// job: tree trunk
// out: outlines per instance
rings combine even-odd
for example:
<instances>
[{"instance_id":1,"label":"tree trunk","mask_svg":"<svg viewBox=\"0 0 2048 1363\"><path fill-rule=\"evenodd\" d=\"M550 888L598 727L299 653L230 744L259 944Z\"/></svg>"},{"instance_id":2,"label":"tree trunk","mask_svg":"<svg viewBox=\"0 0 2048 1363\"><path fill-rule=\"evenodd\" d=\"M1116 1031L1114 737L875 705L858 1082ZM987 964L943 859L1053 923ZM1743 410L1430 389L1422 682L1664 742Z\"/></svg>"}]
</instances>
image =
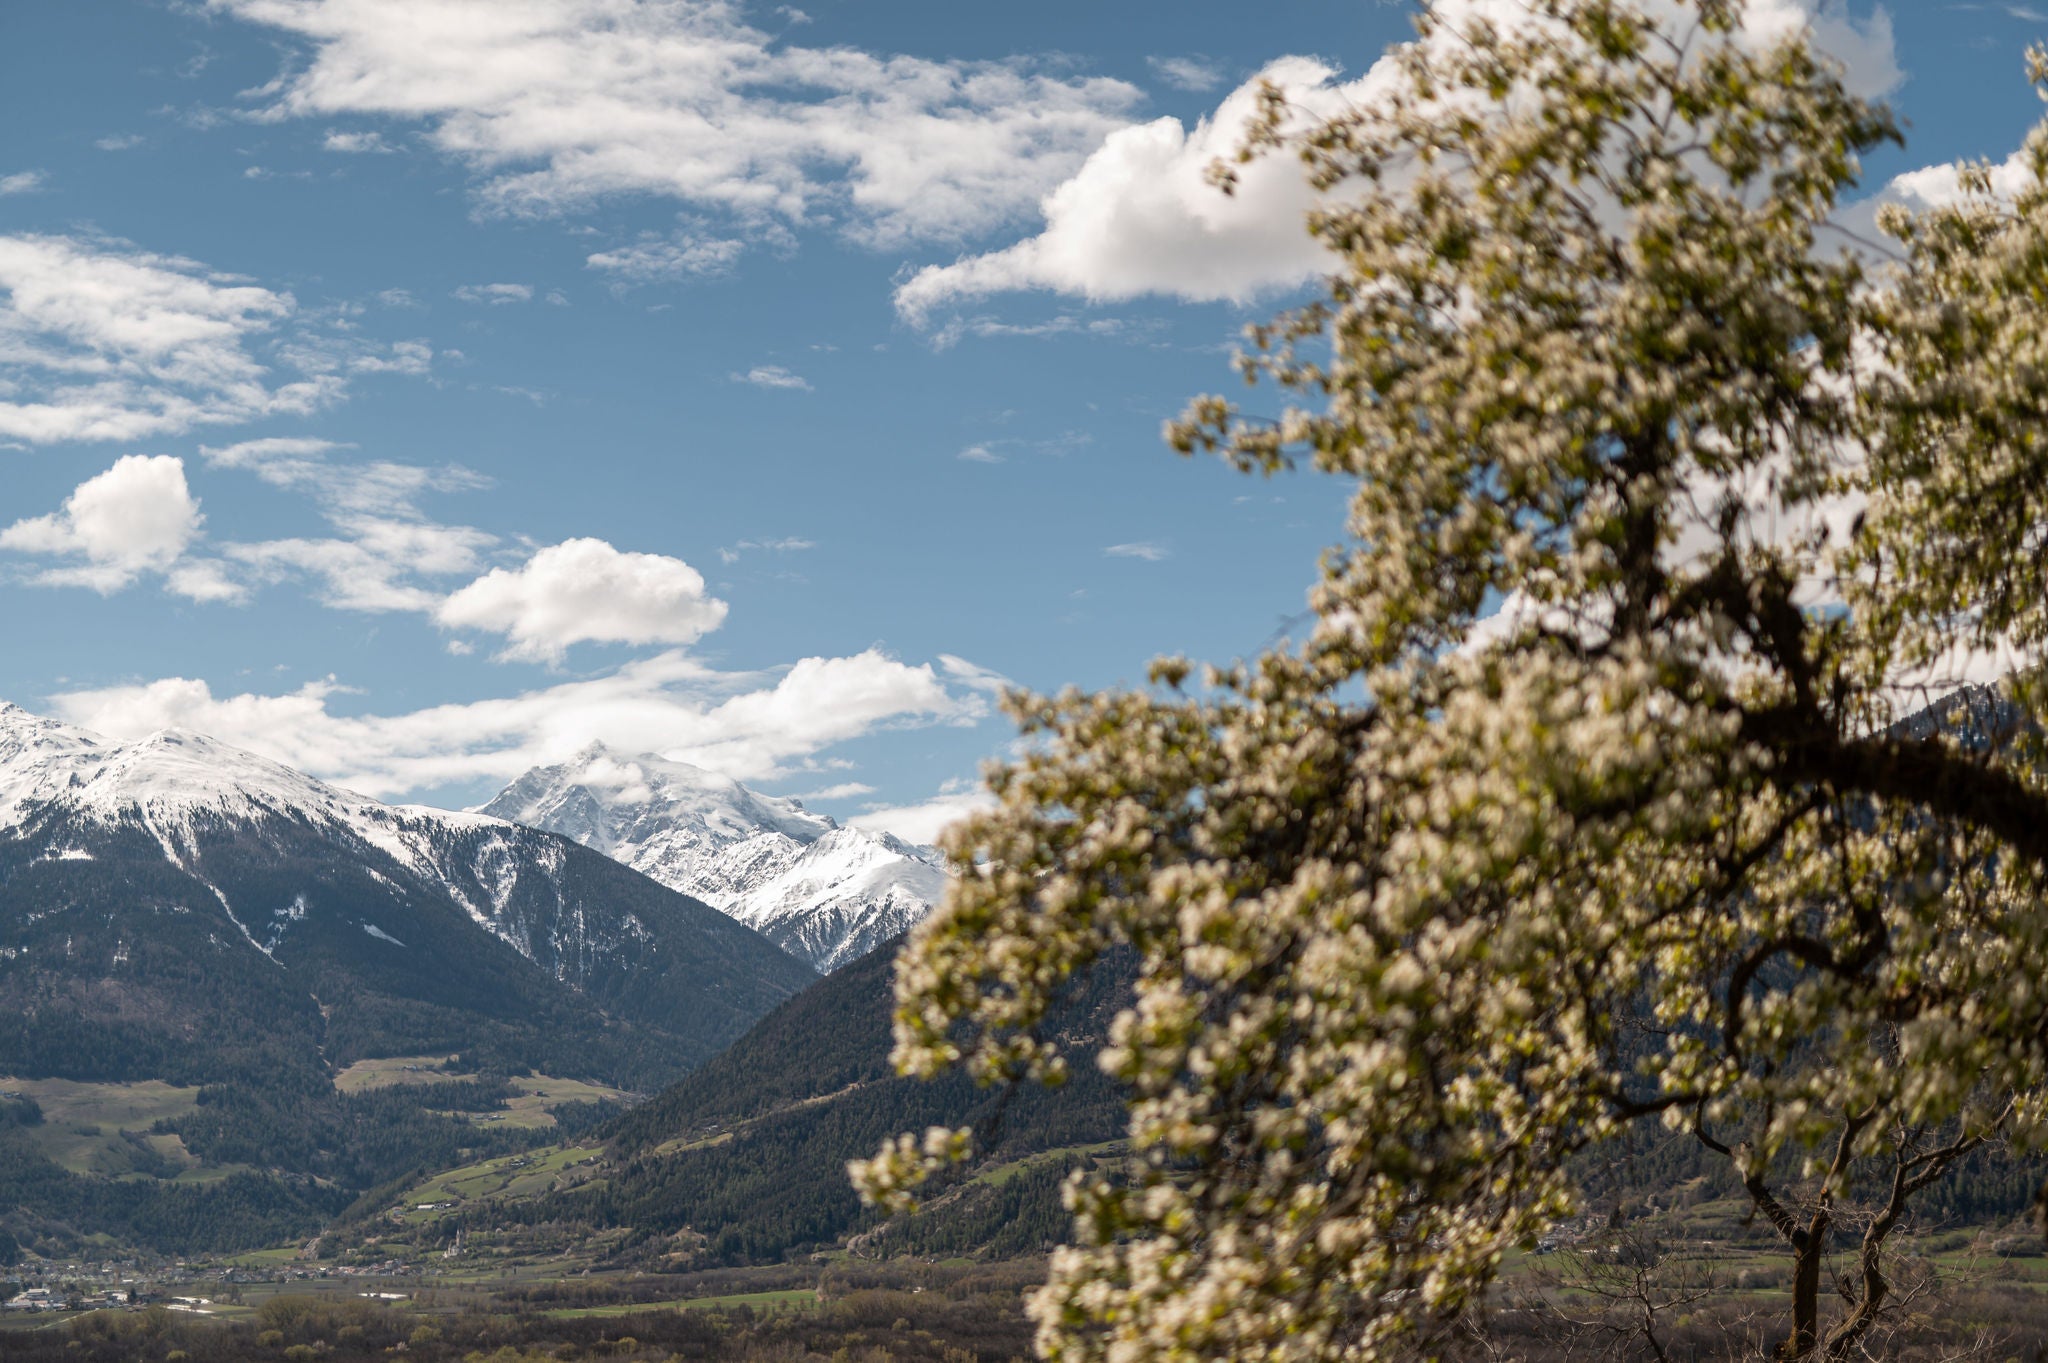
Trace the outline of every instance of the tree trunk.
<instances>
[{"instance_id":1,"label":"tree trunk","mask_svg":"<svg viewBox=\"0 0 2048 1363\"><path fill-rule=\"evenodd\" d=\"M1793 1333L1778 1347L1778 1358L1785 1360L1805 1359L1815 1352L1819 1338L1819 1294L1829 1219L1824 1210L1815 1214L1810 1226L1794 1236L1795 1266L1793 1289Z\"/></svg>"}]
</instances>

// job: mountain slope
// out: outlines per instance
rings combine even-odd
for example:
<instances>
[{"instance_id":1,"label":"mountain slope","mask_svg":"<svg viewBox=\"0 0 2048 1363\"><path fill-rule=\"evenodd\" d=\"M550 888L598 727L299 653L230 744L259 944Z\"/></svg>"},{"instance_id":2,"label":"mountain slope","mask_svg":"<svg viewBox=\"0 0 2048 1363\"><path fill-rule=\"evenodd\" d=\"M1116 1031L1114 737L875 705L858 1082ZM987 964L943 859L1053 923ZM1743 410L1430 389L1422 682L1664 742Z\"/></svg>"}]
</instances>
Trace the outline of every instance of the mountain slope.
<instances>
[{"instance_id":1,"label":"mountain slope","mask_svg":"<svg viewBox=\"0 0 2048 1363\"><path fill-rule=\"evenodd\" d=\"M503 1077L531 1070L628 1089L655 1088L711 1055L816 975L742 924L563 837L480 816L380 805L201 736L168 732L126 745L0 705L0 1077L113 1085L151 1081L197 1089L196 1107L136 1140L183 1142L163 1157L172 1172L198 1162L286 1180L269 1194L283 1204L300 1188L302 1216L332 1215L332 1201L428 1161L504 1140L477 1132L452 1088L337 1095L333 1076L358 1059L461 1054L461 1069L484 1075L471 1099L490 1107ZM0 1153L0 1219L10 1202L84 1232L154 1224L161 1209L115 1213L148 1192L96 1184L8 1149ZM181 1224L233 1236L232 1217L194 1206Z\"/></svg>"},{"instance_id":2,"label":"mountain slope","mask_svg":"<svg viewBox=\"0 0 2048 1363\"><path fill-rule=\"evenodd\" d=\"M821 971L835 971L916 924L942 891L946 879L935 854L884 834L844 828L790 800L758 794L730 778L650 755L625 757L594 744L568 763L529 771L482 808L485 813L569 836L671 887L723 910Z\"/></svg>"},{"instance_id":3,"label":"mountain slope","mask_svg":"<svg viewBox=\"0 0 2048 1363\"><path fill-rule=\"evenodd\" d=\"M379 805L198 735L170 732L119 745L7 706L0 721L0 998L47 994L63 979L81 1020L99 1017L133 1031L153 1006L135 1006L148 978L175 980L167 952L204 974L244 980L240 994L294 994L301 1017L317 995L337 1064L386 1042L406 1046L446 1029L435 1016L453 1010L532 1032L536 1023L601 1032L634 1026L661 1034L666 1063L678 1068L713 1053L810 977L729 919L558 836L479 816ZM0 1041L0 1071L62 1064L47 1055L9 1054ZM373 1018L424 1034L383 1038Z\"/></svg>"},{"instance_id":4,"label":"mountain slope","mask_svg":"<svg viewBox=\"0 0 2048 1363\"><path fill-rule=\"evenodd\" d=\"M1056 1092L1024 1085L1005 1101L956 1072L931 1083L897 1077L890 1066L893 942L780 1005L726 1052L604 1129L607 1152L586 1187L466 1210L464 1225L505 1231L526 1224L557 1235L570 1226L594 1235L629 1228L644 1260L672 1266L771 1261L862 1235L879 1248L929 1252L1035 1252L1066 1233L1057 1187L1067 1168L1124 1136L1121 1090L1093 1064L1112 1016L1129 998L1128 973L1108 962L1080 985L1052 1028L1074 1055L1070 1082ZM860 1204L846 1177L847 1160L871 1155L887 1137L936 1124L977 1126L981 1170L1006 1166L1009 1177L948 1179L918 1217L890 1222Z\"/></svg>"}]
</instances>

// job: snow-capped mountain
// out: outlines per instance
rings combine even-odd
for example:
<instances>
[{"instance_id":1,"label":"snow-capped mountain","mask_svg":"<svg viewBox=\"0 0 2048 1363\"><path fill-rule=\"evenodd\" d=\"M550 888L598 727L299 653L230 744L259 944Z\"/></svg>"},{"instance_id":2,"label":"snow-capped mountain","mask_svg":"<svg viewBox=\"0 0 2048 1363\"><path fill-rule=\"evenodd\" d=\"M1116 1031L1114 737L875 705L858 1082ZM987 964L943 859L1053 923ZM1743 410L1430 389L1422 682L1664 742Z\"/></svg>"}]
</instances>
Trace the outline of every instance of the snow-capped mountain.
<instances>
[{"instance_id":1,"label":"snow-capped mountain","mask_svg":"<svg viewBox=\"0 0 2048 1363\"><path fill-rule=\"evenodd\" d=\"M830 972L872 950L923 919L942 892L947 878L936 853L887 835L841 826L792 800L758 794L740 783L694 766L649 755L626 757L594 744L564 764L530 770L481 809L488 814L569 836L671 887L721 909L821 971Z\"/></svg>"},{"instance_id":2,"label":"snow-capped mountain","mask_svg":"<svg viewBox=\"0 0 2048 1363\"><path fill-rule=\"evenodd\" d=\"M0 1005L42 1010L27 1034L0 1026L0 1073L25 1073L70 1048L151 1057L196 1074L207 1065L167 1054L246 1013L253 1046L289 1036L321 1049L330 1062L464 1045L496 1052L509 1064L576 1059L623 1076L634 1067L673 1071L711 1053L815 975L731 919L557 835L482 815L384 805L200 735L170 730L124 744L0 703Z\"/></svg>"}]
</instances>

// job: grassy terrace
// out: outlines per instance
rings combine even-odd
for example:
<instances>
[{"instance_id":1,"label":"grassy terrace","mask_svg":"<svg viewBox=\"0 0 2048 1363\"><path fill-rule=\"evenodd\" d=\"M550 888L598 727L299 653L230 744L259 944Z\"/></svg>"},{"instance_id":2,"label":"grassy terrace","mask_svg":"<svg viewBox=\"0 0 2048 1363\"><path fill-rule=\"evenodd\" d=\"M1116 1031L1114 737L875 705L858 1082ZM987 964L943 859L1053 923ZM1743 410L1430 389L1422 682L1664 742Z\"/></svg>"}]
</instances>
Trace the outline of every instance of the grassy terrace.
<instances>
[{"instance_id":1,"label":"grassy terrace","mask_svg":"<svg viewBox=\"0 0 2048 1363\"><path fill-rule=\"evenodd\" d=\"M198 1089L153 1081L126 1083L91 1083L57 1079L23 1079L0 1076L0 1092L18 1092L34 1100L43 1109L44 1123L30 1130L42 1154L72 1173L125 1177L158 1176L175 1169L181 1177L223 1177L225 1170L202 1172L177 1135L154 1135L148 1129L158 1121L182 1118L196 1110Z\"/></svg>"},{"instance_id":2,"label":"grassy terrace","mask_svg":"<svg viewBox=\"0 0 2048 1363\"><path fill-rule=\"evenodd\" d=\"M400 1221L417 1225L434 1219L454 1206L491 1199L527 1197L585 1180L602 1150L597 1146L554 1146L495 1158L441 1173L413 1187L396 1200Z\"/></svg>"}]
</instances>

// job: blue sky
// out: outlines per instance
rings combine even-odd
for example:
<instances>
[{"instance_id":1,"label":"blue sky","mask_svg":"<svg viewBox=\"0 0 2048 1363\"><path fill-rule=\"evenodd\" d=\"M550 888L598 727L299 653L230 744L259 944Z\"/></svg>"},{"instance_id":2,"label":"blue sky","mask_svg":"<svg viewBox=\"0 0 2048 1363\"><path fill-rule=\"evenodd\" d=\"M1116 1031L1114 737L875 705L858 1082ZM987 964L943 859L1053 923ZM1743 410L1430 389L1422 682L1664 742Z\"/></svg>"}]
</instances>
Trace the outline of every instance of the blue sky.
<instances>
[{"instance_id":1,"label":"blue sky","mask_svg":"<svg viewBox=\"0 0 2048 1363\"><path fill-rule=\"evenodd\" d=\"M172 723L205 730L380 795L474 804L524 767L595 740L692 759L829 811L925 836L1009 734L990 702L1002 678L1039 689L1133 681L1159 652L1223 660L1255 652L1294 611L1341 519L1341 489L1303 477L1259 483L1166 453L1158 429L1195 392L1236 387L1225 362L1239 327L1285 301L1316 264L1298 224L1305 194L1280 166L1228 209L1197 184L1260 70L1327 101L1410 29L1403 4L652 4L626 0L94 0L0 9L0 488L0 697L125 735ZM2039 111L2020 64L2048 20L2024 5L1828 5L1820 29L1869 87L1891 89L1913 141L1870 166L1870 182L1938 194L1941 162L2009 155ZM1766 20L1798 11L1796 0L1762 0Z\"/></svg>"}]
</instances>

